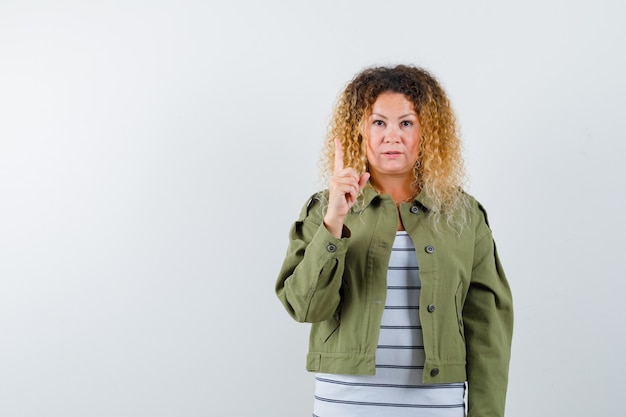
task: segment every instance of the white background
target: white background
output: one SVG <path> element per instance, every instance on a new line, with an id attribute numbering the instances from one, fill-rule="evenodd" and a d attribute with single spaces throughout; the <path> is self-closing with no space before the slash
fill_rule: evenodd
<path id="1" fill-rule="evenodd" d="M 272 288 L 286 249 L 288 228 L 308 196 L 319 188 L 318 159 L 332 104 L 347 81 L 365 66 L 410 63 L 430 69 L 447 89 L 461 123 L 472 193 L 486 205 L 515 299 L 516 322 L 506 416 L 622 416 L 626 375 L 624 330 L 625 274 L 625 213 L 626 7 L 623 1 L 231 1 L 0 1 L 0 415 L 9 417 L 62 416 L 309 416 L 311 411 L 314 378 L 303 369 L 309 326 L 292 322 L 275 297 Z"/>

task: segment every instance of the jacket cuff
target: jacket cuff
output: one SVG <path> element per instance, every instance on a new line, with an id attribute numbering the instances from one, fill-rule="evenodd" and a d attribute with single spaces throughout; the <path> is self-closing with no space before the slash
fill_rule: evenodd
<path id="1" fill-rule="evenodd" d="M 343 256 L 347 251 L 347 242 L 351 235 L 350 230 L 344 224 L 342 231 L 342 238 L 337 238 L 330 233 L 322 222 L 319 227 L 312 240 L 309 249 L 314 248 L 322 254 L 331 255 L 327 257 L 331 257 Z"/>

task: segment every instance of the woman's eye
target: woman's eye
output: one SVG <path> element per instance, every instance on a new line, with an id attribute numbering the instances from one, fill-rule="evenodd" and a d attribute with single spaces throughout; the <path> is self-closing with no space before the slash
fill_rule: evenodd
<path id="1" fill-rule="evenodd" d="M 402 121 L 401 124 L 403 127 L 409 127 L 413 125 L 413 122 L 411 121 Z"/>
<path id="2" fill-rule="evenodd" d="M 376 126 L 384 126 L 384 122 L 381 120 L 374 120 L 373 124 Z"/>

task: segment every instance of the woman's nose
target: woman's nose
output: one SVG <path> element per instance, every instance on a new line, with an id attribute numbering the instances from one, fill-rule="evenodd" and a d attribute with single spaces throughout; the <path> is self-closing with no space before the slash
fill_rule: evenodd
<path id="1" fill-rule="evenodd" d="M 392 127 L 389 127 L 385 133 L 384 139 L 385 143 L 396 143 L 400 141 L 400 132 Z"/>

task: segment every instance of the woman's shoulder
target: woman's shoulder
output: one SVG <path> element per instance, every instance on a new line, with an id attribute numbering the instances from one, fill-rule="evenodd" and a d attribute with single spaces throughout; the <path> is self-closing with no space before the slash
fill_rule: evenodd
<path id="1" fill-rule="evenodd" d="M 479 218 L 484 218 L 485 223 L 488 223 L 487 218 L 487 212 L 484 205 L 475 197 L 463 190 L 463 193 L 467 203 L 466 206 L 469 211 L 470 215 L 474 218 L 478 217 Z"/>
<path id="2" fill-rule="evenodd" d="M 482 203 L 474 196 L 464 191 L 464 195 L 466 199 L 467 218 L 468 218 L 470 227 L 474 230 L 475 235 L 479 238 L 491 233 L 491 229 L 489 225 L 487 211 Z"/>
<path id="3" fill-rule="evenodd" d="M 327 205 L 328 199 L 328 190 L 327 189 L 318 191 L 311 195 L 306 201 L 303 206 L 299 216 L 299 220 L 302 221 L 306 219 L 322 219 L 324 210 Z"/>

